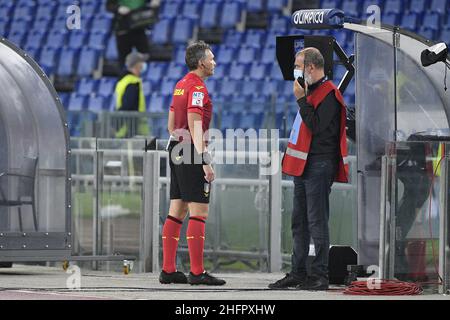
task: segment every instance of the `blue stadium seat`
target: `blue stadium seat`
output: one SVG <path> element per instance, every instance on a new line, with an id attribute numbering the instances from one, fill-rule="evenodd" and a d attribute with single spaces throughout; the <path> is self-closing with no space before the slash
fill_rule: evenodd
<path id="1" fill-rule="evenodd" d="M 47 47 L 55 48 L 55 49 L 63 47 L 65 45 L 67 36 L 67 31 L 63 30 L 54 30 L 49 33 L 47 37 L 46 44 Z"/>
<path id="2" fill-rule="evenodd" d="M 53 3 L 46 5 L 39 5 L 36 12 L 35 19 L 39 19 L 43 18 L 47 20 L 54 15 L 55 4 Z"/>
<path id="3" fill-rule="evenodd" d="M 284 95 L 288 96 L 292 96 L 293 92 L 293 82 L 291 81 L 284 81 L 281 86 L 281 94 Z"/>
<path id="4" fill-rule="evenodd" d="M 219 93 L 223 95 L 231 95 L 237 93 L 238 93 L 238 82 L 235 80 L 223 80 L 221 83 Z"/>
<path id="5" fill-rule="evenodd" d="M 207 88 L 208 92 L 212 93 L 216 92 L 218 85 L 218 81 L 221 81 L 210 77 L 210 78 L 207 79 L 205 83 Z"/>
<path id="6" fill-rule="evenodd" d="M 261 12 L 265 10 L 265 1 L 263 0 L 252 0 L 247 2 L 247 11 L 250 12 Z"/>
<path id="7" fill-rule="evenodd" d="M 178 64 L 184 64 L 185 62 L 185 46 L 177 46 L 175 50 L 175 55 L 173 61 L 174 62 Z"/>
<path id="8" fill-rule="evenodd" d="M 223 44 L 227 46 L 228 47 L 236 48 L 240 48 L 243 41 L 244 35 L 244 33 L 242 32 L 231 29 L 230 29 L 226 32 L 225 37 Z"/>
<path id="9" fill-rule="evenodd" d="M 64 47 L 61 51 L 56 72 L 57 75 L 65 77 L 74 75 L 75 62 L 77 61 L 76 57 L 78 57 L 78 51 L 70 48 Z"/>
<path id="10" fill-rule="evenodd" d="M 233 62 L 232 64 L 231 62 L 229 73 L 229 78 L 235 80 L 239 80 L 244 78 L 247 74 L 247 67 L 248 65 L 235 62 Z"/>
<path id="11" fill-rule="evenodd" d="M 66 31 L 67 29 L 67 18 L 66 16 L 62 16 L 64 17 L 55 18 L 51 24 L 51 26 L 49 30 L 54 31 L 60 31 L 58 32 Z"/>
<path id="12" fill-rule="evenodd" d="M 42 17 L 44 18 L 35 19 L 32 25 L 32 30 L 38 30 L 42 32 L 47 32 L 49 29 L 51 21 L 49 18 L 46 18 Z"/>
<path id="13" fill-rule="evenodd" d="M 448 14 L 447 5 L 447 0 L 432 0 L 431 6 L 430 9 L 431 12 L 440 14 L 441 15 Z"/>
<path id="14" fill-rule="evenodd" d="M 291 22 L 289 17 L 284 16 L 280 15 L 276 15 L 271 19 L 270 28 L 272 31 L 276 31 L 282 33 L 286 33 L 289 27 Z"/>
<path id="15" fill-rule="evenodd" d="M 265 42 L 265 32 L 257 30 L 253 30 L 251 31 L 247 31 L 244 43 L 241 45 L 248 47 L 257 48 L 257 49 L 262 47 Z"/>
<path id="16" fill-rule="evenodd" d="M 245 81 L 243 82 L 242 91 L 242 95 L 247 96 L 254 94 L 259 94 L 263 85 L 263 81 L 254 80 L 252 81 Z"/>
<path id="17" fill-rule="evenodd" d="M 66 111 L 66 109 L 67 109 L 69 97 L 70 97 L 70 94 L 66 92 L 57 92 L 59 98 L 61 103 Z"/>
<path id="18" fill-rule="evenodd" d="M 117 84 L 117 79 L 115 78 L 103 77 L 105 78 L 101 78 L 98 85 L 97 94 L 101 96 L 107 97 L 113 95 L 115 90 L 116 82 Z"/>
<path id="19" fill-rule="evenodd" d="M 185 69 L 184 65 L 174 63 L 170 63 L 167 70 L 167 78 L 173 80 L 179 81 L 184 75 L 186 70 Z"/>
<path id="20" fill-rule="evenodd" d="M 105 97 L 100 96 L 96 95 L 90 95 L 87 100 L 87 108 L 89 111 L 98 112 L 103 111 L 105 108 L 106 110 L 105 105 L 106 101 Z"/>
<path id="21" fill-rule="evenodd" d="M 103 51 L 105 47 L 106 34 L 102 31 L 93 31 L 95 32 L 91 32 L 90 36 L 88 37 L 88 41 L 87 45 L 91 48 Z"/>
<path id="22" fill-rule="evenodd" d="M 105 58 L 108 60 L 118 60 L 118 53 L 116 40 L 116 36 L 113 34 L 112 34 L 109 39 L 107 43 L 105 54 Z"/>
<path id="23" fill-rule="evenodd" d="M 377 5 L 381 10 L 381 14 L 383 11 L 383 9 L 382 5 L 384 1 L 378 0 L 365 0 L 363 3 L 362 7 L 362 11 L 365 12 L 366 12 L 368 7 L 372 5 Z"/>
<path id="24" fill-rule="evenodd" d="M 440 35 L 438 39 L 447 43 L 448 45 L 450 42 L 450 26 L 446 26 L 448 27 L 442 29 Z"/>
<path id="25" fill-rule="evenodd" d="M 30 48 L 25 46 L 24 49 L 24 50 L 28 55 L 29 56 L 35 61 L 39 61 L 40 53 L 40 48 Z"/>
<path id="26" fill-rule="evenodd" d="M 99 10 L 99 8 L 96 1 L 95 3 L 94 1 L 92 2 L 82 2 L 80 6 L 81 12 L 84 18 L 91 17 L 96 14 Z M 104 4 L 101 4 L 102 8 L 104 7 Z"/>
<path id="27" fill-rule="evenodd" d="M 98 83 L 98 81 L 90 78 L 82 78 L 77 84 L 76 93 L 79 95 L 87 96 L 96 91 Z"/>
<path id="28" fill-rule="evenodd" d="M 382 23 L 389 25 L 396 26 L 399 24 L 398 19 L 398 14 L 394 13 L 388 13 L 384 15 L 382 15 L 382 20 L 381 18 Z"/>
<path id="29" fill-rule="evenodd" d="M 337 8 L 341 8 L 341 0 L 322 0 L 320 6 L 320 8 L 327 9 Z"/>
<path id="30" fill-rule="evenodd" d="M 9 34 L 13 33 L 20 32 L 24 33 L 27 29 L 28 31 L 31 24 L 30 24 L 29 20 L 28 20 L 20 18 L 19 19 L 13 20 L 12 21 L 9 28 Z"/>
<path id="31" fill-rule="evenodd" d="M 67 18 L 67 5 L 58 1 L 58 5 L 53 11 L 53 12 L 52 16 L 56 17 L 58 19 L 65 17 Z"/>
<path id="32" fill-rule="evenodd" d="M 40 66 L 41 66 L 48 75 L 53 74 L 55 66 L 55 61 L 57 61 L 58 55 L 58 49 L 55 49 L 51 47 L 43 47 L 40 54 L 39 61 Z"/>
<path id="33" fill-rule="evenodd" d="M 77 95 L 76 93 L 72 93 L 69 98 L 68 105 L 68 107 L 67 105 L 69 111 L 80 111 L 86 109 L 86 97 Z"/>
<path id="34" fill-rule="evenodd" d="M 359 17 L 361 13 L 361 11 L 359 7 L 360 3 L 360 1 L 356 0 L 344 0 L 342 4 L 342 9 L 345 13 L 346 15 L 354 17 Z"/>
<path id="35" fill-rule="evenodd" d="M 33 7 L 25 5 L 19 6 L 21 5 L 16 5 L 13 16 L 13 20 L 18 19 L 26 17 L 31 17 L 34 15 L 33 12 Z"/>
<path id="36" fill-rule="evenodd" d="M 240 4 L 236 2 L 226 2 L 223 7 L 220 21 L 220 27 L 224 28 L 225 29 L 233 27 L 241 20 L 241 9 L 242 11 Z"/>
<path id="37" fill-rule="evenodd" d="M 159 17 L 163 19 L 171 18 L 175 18 L 179 16 L 180 7 L 183 3 L 180 1 L 166 1 L 161 3 L 163 4 L 159 15 Z"/>
<path id="38" fill-rule="evenodd" d="M 346 43 L 347 39 L 347 34 L 341 30 L 334 30 L 332 33 L 333 37 L 335 38 L 337 43 L 341 45 L 341 46 Z"/>
<path id="39" fill-rule="evenodd" d="M 270 68 L 269 75 L 271 80 L 284 80 L 284 79 L 279 66 L 277 62 L 275 62 L 268 68 Z"/>
<path id="40" fill-rule="evenodd" d="M 45 39 L 45 33 L 42 32 L 38 30 L 28 33 L 27 38 L 25 42 L 25 47 L 30 48 L 38 49 L 42 47 L 42 43 L 44 43 Z"/>
<path id="41" fill-rule="evenodd" d="M 7 39 L 13 43 L 17 46 L 21 48 L 23 47 L 23 43 L 25 39 L 25 35 L 26 37 L 25 31 L 12 31 L 14 32 L 10 32 L 7 38 Z"/>
<path id="42" fill-rule="evenodd" d="M 158 93 L 154 93 L 150 96 L 150 100 L 147 104 L 147 107 L 150 112 L 165 112 L 169 110 L 169 106 L 166 101 L 167 101 L 166 96 L 162 95 Z"/>
<path id="43" fill-rule="evenodd" d="M 265 47 L 275 47 L 276 45 L 276 36 L 282 35 L 285 33 L 276 32 L 278 31 L 271 31 L 267 33 Z M 306 34 L 308 33 L 303 32 L 307 30 L 302 30 L 302 34 Z"/>
<path id="44" fill-rule="evenodd" d="M 402 19 L 401 26 L 403 28 L 407 29 L 411 31 L 415 31 L 416 30 L 418 25 L 418 21 L 417 14 L 413 13 L 408 13 L 410 14 L 404 14 Z"/>
<path id="45" fill-rule="evenodd" d="M 0 3 L 0 17 L 8 17 L 10 16 L 11 8 L 10 6 L 4 6 L 4 4 L 2 3 Z"/>
<path id="46" fill-rule="evenodd" d="M 157 62 L 150 62 L 148 68 L 146 75 L 144 75 L 144 78 L 151 81 L 153 83 L 151 84 L 159 83 L 161 78 L 164 76 L 167 68 L 167 63 Z"/>
<path id="47" fill-rule="evenodd" d="M 396 0 L 386 0 L 384 7 L 383 13 L 386 14 L 393 13 L 398 14 L 402 13 L 403 9 L 403 5 L 402 1 Z"/>
<path id="48" fill-rule="evenodd" d="M 203 8 L 200 20 L 200 25 L 198 25 L 202 28 L 209 28 L 216 27 L 217 25 L 219 9 L 219 3 L 212 2 L 212 3 L 208 2 L 203 5 Z"/>
<path id="49" fill-rule="evenodd" d="M 76 73 L 78 76 L 83 77 L 92 76 L 92 74 L 98 63 L 98 58 L 99 54 L 98 54 L 97 50 L 86 47 L 83 47 L 80 54 L 79 61 Z"/>
<path id="50" fill-rule="evenodd" d="M 254 48 L 250 48 L 242 47 L 239 51 L 237 59 L 238 62 L 245 63 L 250 63 L 256 60 L 256 52 Z"/>
<path id="51" fill-rule="evenodd" d="M 432 29 L 427 27 L 428 26 L 424 26 L 419 29 L 418 34 L 429 40 L 435 39 L 435 30 Z"/>
<path id="52" fill-rule="evenodd" d="M 411 0 L 409 11 L 413 13 L 421 14 L 425 11 L 425 7 L 427 2 L 427 0 Z"/>
<path id="53" fill-rule="evenodd" d="M 221 122 L 221 129 L 224 133 L 225 129 L 233 129 L 237 127 L 236 124 L 237 117 L 235 113 L 227 112 L 229 113 L 222 113 Z"/>
<path id="54" fill-rule="evenodd" d="M 198 2 L 186 2 L 183 7 L 182 12 L 182 16 L 185 17 L 196 20 L 197 21 L 200 17 L 200 7 Z"/>
<path id="55" fill-rule="evenodd" d="M 244 130 L 252 129 L 256 129 L 257 130 L 261 128 L 262 120 L 262 114 L 260 113 L 246 112 L 245 113 L 241 113 L 239 117 L 238 118 L 238 127 Z"/>
<path id="56" fill-rule="evenodd" d="M 83 30 L 73 30 L 69 32 L 68 43 L 68 47 L 74 49 L 80 49 L 85 43 L 85 42 L 87 35 Z"/>
<path id="57" fill-rule="evenodd" d="M 286 5 L 286 0 L 271 0 L 267 2 L 267 11 L 271 13 L 277 13 L 282 11 L 282 10 Z"/>
<path id="58" fill-rule="evenodd" d="M 152 41 L 156 44 L 167 44 L 170 40 L 170 39 L 172 20 L 167 19 L 163 19 L 156 23 L 153 28 L 152 35 Z"/>
<path id="59" fill-rule="evenodd" d="M 257 62 L 253 62 L 251 65 L 249 74 L 249 78 L 252 80 L 263 80 L 267 75 L 267 68 L 266 64 L 261 63 Z"/>
<path id="60" fill-rule="evenodd" d="M 276 57 L 276 51 L 275 47 L 265 47 L 262 52 L 261 57 L 261 63 L 267 64 L 272 63 L 275 61 Z"/>
<path id="61" fill-rule="evenodd" d="M 278 81 L 274 80 L 270 80 L 272 81 L 263 81 L 262 87 L 261 90 L 261 95 L 267 96 L 269 97 L 273 95 L 273 94 L 277 94 L 278 90 Z"/>
<path id="62" fill-rule="evenodd" d="M 92 24 L 90 28 L 90 32 L 95 32 L 99 31 L 103 33 L 108 33 L 111 31 L 112 21 L 111 17 L 105 14 L 101 14 L 96 16 L 92 19 Z"/>
<path id="63" fill-rule="evenodd" d="M 160 93 L 163 95 L 172 95 L 174 89 L 177 81 L 172 79 L 164 78 L 162 82 L 161 87 Z"/>
<path id="64" fill-rule="evenodd" d="M 424 15 L 422 26 L 424 27 L 432 30 L 435 31 L 439 30 L 440 26 L 440 18 L 439 14 L 435 13 L 428 13 Z"/>
<path id="65" fill-rule="evenodd" d="M 152 85 L 150 81 L 143 81 L 143 91 L 145 95 L 147 95 L 151 93 L 152 91 Z"/>
<path id="66" fill-rule="evenodd" d="M 225 63 L 231 63 L 235 58 L 235 49 L 231 47 L 221 46 L 218 51 L 217 53 L 217 57 L 216 62 L 217 60 L 218 65 Z"/>
<path id="67" fill-rule="evenodd" d="M 177 44 L 185 44 L 192 36 L 194 26 L 193 21 L 187 18 L 183 18 L 185 19 L 177 19 L 176 18 L 173 32 L 172 43 Z"/>
<path id="68" fill-rule="evenodd" d="M 228 76 L 229 72 L 229 63 L 219 63 L 215 68 L 214 74 L 213 77 L 217 79 L 220 79 L 225 77 Z"/>

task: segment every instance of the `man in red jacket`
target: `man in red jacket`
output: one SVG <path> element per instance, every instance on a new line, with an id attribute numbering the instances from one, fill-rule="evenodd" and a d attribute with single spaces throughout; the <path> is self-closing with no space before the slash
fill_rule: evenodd
<path id="1" fill-rule="evenodd" d="M 283 160 L 283 173 L 294 176 L 294 201 L 292 219 L 293 244 L 292 269 L 283 279 L 269 285 L 270 289 L 280 289 L 292 287 L 303 290 L 327 290 L 329 285 L 328 276 L 329 234 L 328 222 L 329 218 L 329 195 L 334 181 L 347 182 L 348 172 L 346 136 L 345 127 L 346 117 L 345 104 L 341 94 L 334 84 L 326 78 L 324 71 L 324 58 L 317 48 L 307 48 L 296 54 L 294 75 L 295 79 L 293 91 L 297 101 L 299 109 Z M 307 275 L 306 264 L 311 238 L 313 239 L 315 250 L 315 257 L 311 266 L 311 274 Z"/>

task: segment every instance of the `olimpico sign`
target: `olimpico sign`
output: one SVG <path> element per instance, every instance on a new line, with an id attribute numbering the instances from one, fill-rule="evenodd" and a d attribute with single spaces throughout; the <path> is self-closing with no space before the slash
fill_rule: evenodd
<path id="1" fill-rule="evenodd" d="M 318 24 L 322 24 L 324 21 L 325 10 L 312 10 L 310 11 L 298 11 L 294 13 L 293 18 L 294 24 L 309 24 L 313 23 Z"/>
<path id="2" fill-rule="evenodd" d="M 315 9 L 313 10 L 300 10 L 295 12 L 292 16 L 292 22 L 295 27 L 302 29 L 323 29 L 342 28 L 344 21 L 344 12 L 340 10 L 336 9 Z"/>

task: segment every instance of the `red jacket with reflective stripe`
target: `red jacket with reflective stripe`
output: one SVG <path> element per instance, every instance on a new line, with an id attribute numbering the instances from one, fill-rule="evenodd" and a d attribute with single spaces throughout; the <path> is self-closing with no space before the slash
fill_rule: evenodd
<path id="1" fill-rule="evenodd" d="M 331 81 L 326 81 L 310 95 L 307 98 L 307 102 L 310 104 L 316 109 L 330 92 L 334 91 L 335 96 L 341 106 L 340 121 L 340 157 L 338 170 L 335 179 L 336 182 L 340 182 L 347 183 L 349 171 L 347 156 L 346 117 L 346 112 L 345 103 L 341 93 Z M 312 132 L 302 121 L 296 144 L 289 142 L 282 162 L 282 172 L 291 176 L 300 176 L 303 174 L 311 144 L 312 138 Z"/>

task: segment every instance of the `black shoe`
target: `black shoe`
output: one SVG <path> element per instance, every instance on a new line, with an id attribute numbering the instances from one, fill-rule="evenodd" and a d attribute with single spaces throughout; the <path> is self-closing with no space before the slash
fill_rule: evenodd
<path id="1" fill-rule="evenodd" d="M 187 278 L 184 273 L 177 271 L 172 273 L 168 273 L 163 270 L 162 270 L 160 274 L 159 280 L 161 284 L 184 284 L 188 283 Z"/>
<path id="2" fill-rule="evenodd" d="M 299 290 L 320 291 L 324 291 L 328 290 L 329 286 L 329 282 L 327 279 L 321 278 L 312 277 L 308 277 L 304 284 L 298 286 L 295 288 Z"/>
<path id="3" fill-rule="evenodd" d="M 269 284 L 268 288 L 273 289 L 286 289 L 292 287 L 296 287 L 304 284 L 306 277 L 296 277 L 291 274 L 287 273 L 285 277 L 279 280 L 274 283 Z"/>
<path id="4" fill-rule="evenodd" d="M 191 272 L 189 273 L 188 278 L 188 283 L 192 285 L 203 285 L 220 286 L 225 284 L 226 282 L 225 280 L 217 278 L 209 274 L 205 271 L 205 272 L 199 275 L 195 275 Z"/>

